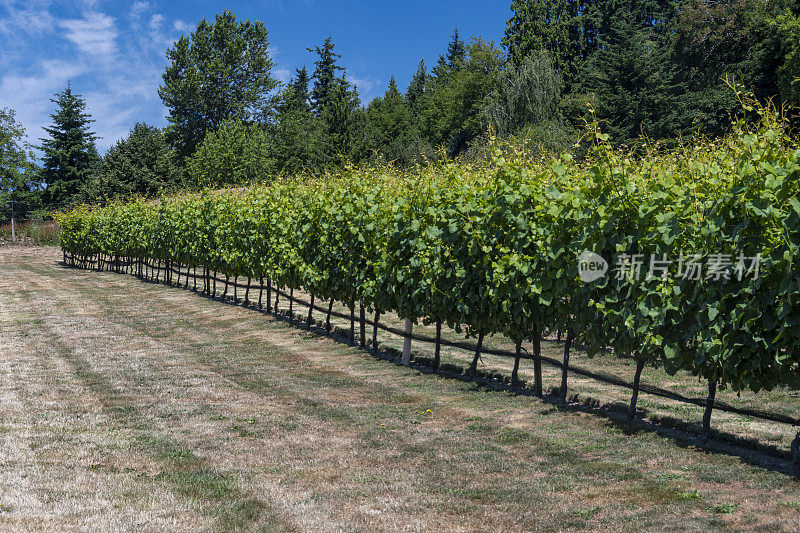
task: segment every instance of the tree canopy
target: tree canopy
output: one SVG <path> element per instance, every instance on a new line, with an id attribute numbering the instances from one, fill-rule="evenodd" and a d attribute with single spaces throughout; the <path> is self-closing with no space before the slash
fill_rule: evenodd
<path id="1" fill-rule="evenodd" d="M 54 124 L 44 128 L 49 137 L 41 139 L 42 161 L 41 178 L 46 187 L 44 196 L 46 204 L 54 208 L 69 206 L 93 196 L 89 189 L 99 169 L 101 161 L 95 145 L 96 136 L 90 129 L 90 124 L 94 121 L 86 111 L 86 102 L 79 94 L 73 93 L 70 84 L 50 101 L 56 104 L 56 110 L 51 116 Z"/>
<path id="2" fill-rule="evenodd" d="M 191 155 L 207 133 L 218 128 L 227 121 L 235 119 L 249 121 L 265 119 L 271 113 L 273 104 L 271 93 L 279 84 L 272 74 L 273 63 L 269 50 L 268 32 L 262 21 L 238 21 L 233 13 L 226 11 L 216 16 L 213 22 L 202 20 L 191 35 L 182 37 L 166 52 L 170 63 L 163 75 L 163 82 L 158 92 L 164 104 L 169 109 L 167 138 L 182 160 Z"/>

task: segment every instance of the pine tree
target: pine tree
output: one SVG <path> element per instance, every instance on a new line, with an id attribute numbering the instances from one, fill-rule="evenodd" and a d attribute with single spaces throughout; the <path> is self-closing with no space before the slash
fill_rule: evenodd
<path id="1" fill-rule="evenodd" d="M 356 162 L 363 157 L 366 149 L 361 127 L 364 121 L 363 112 L 356 87 L 347 82 L 344 75 L 334 80 L 329 96 L 328 104 L 324 108 L 321 117 L 324 122 L 330 154 L 333 159 Z"/>
<path id="2" fill-rule="evenodd" d="M 63 92 L 55 94 L 56 98 L 50 100 L 57 105 L 56 113 L 50 114 L 54 125 L 44 128 L 50 137 L 42 140 L 41 150 L 44 154 L 41 174 L 42 180 L 46 186 L 45 197 L 48 204 L 52 207 L 66 206 L 82 200 L 82 195 L 93 195 L 86 189 L 91 186 L 100 164 L 100 159 L 95 144 L 97 137 L 90 129 L 89 124 L 94 122 L 86 111 L 85 101 L 77 94 L 73 93 L 69 83 Z"/>
<path id="3" fill-rule="evenodd" d="M 407 105 L 414 115 L 417 114 L 422 103 L 422 99 L 425 93 L 425 87 L 427 76 L 424 60 L 420 60 L 417 71 L 412 78 L 407 89 L 405 100 Z"/>
<path id="4" fill-rule="evenodd" d="M 502 52 L 490 42 L 475 37 L 470 40 L 463 63 L 452 68 L 448 65 L 446 57 L 442 57 L 433 74 L 427 80 L 424 105 L 415 120 L 421 136 L 430 146 L 439 147 L 445 145 L 450 155 L 455 155 L 464 150 L 472 139 L 486 131 L 485 114 L 484 110 L 486 99 L 494 89 L 496 78 L 503 65 Z"/>
<path id="5" fill-rule="evenodd" d="M 99 196 L 105 199 L 122 198 L 130 197 L 134 195 L 155 196 L 164 192 L 175 190 L 181 183 L 181 173 L 175 162 L 175 154 L 166 141 L 164 133 L 161 129 L 142 123 L 137 123 L 125 139 L 120 140 L 108 150 L 103 159 L 102 172 L 99 181 Z"/>
<path id="6" fill-rule="evenodd" d="M 582 68 L 580 91 L 594 95 L 596 116 L 607 122 L 604 126 L 617 142 L 626 142 L 635 139 L 643 132 L 651 137 L 660 138 L 675 135 L 680 114 L 678 94 L 685 91 L 675 79 L 674 68 L 666 58 L 667 50 L 659 41 L 660 37 L 652 28 L 642 28 L 630 14 L 621 9 L 614 17 L 600 49 L 592 55 Z"/>
<path id="7" fill-rule="evenodd" d="M 451 68 L 456 68 L 464 62 L 467 54 L 467 45 L 460 39 L 458 29 L 456 26 L 449 42 L 446 57 L 447 65 Z"/>
<path id="8" fill-rule="evenodd" d="M 318 171 L 325 167 L 327 162 L 323 144 L 323 123 L 311 113 L 308 70 L 304 67 L 298 70 L 281 94 L 276 123 L 272 132 L 274 145 L 274 157 L 278 171 L 289 174 L 310 171 Z"/>
<path id="9" fill-rule="evenodd" d="M 330 36 L 324 40 L 322 47 L 318 46 L 306 50 L 316 53 L 320 58 L 314 63 L 316 67 L 313 75 L 314 85 L 311 94 L 312 109 L 318 114 L 322 113 L 331 101 L 333 90 L 336 84 L 336 71 L 344 69 L 336 64 L 336 60 L 342 56 L 334 52 L 334 45 Z"/>
<path id="10" fill-rule="evenodd" d="M 369 130 L 371 135 L 371 147 L 386 160 L 394 162 L 402 166 L 412 164 L 420 154 L 420 148 L 419 136 L 414 127 L 410 110 L 403 96 L 399 91 L 394 76 L 389 81 L 389 86 L 383 97 L 374 99 L 367 108 L 367 118 L 370 126 Z"/>
<path id="11" fill-rule="evenodd" d="M 296 76 L 290 83 L 293 106 L 297 109 L 305 111 L 310 111 L 309 75 L 305 66 L 301 69 L 296 69 Z"/>

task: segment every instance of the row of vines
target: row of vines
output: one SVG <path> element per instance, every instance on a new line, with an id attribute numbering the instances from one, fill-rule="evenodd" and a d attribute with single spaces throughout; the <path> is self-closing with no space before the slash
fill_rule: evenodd
<path id="1" fill-rule="evenodd" d="M 95 208 L 81 207 L 59 216 L 62 249 L 77 256 L 106 255 L 172 261 L 228 275 L 267 280 L 274 286 L 308 291 L 311 295 L 466 331 L 480 345 L 486 335 L 503 334 L 518 343 L 533 341 L 534 352 L 544 332 L 564 330 L 568 345 L 577 340 L 592 354 L 633 356 L 637 363 L 636 382 L 644 365 L 660 365 L 670 372 L 685 371 L 708 380 L 711 399 L 717 387 L 756 390 L 800 386 L 800 270 L 797 263 L 800 244 L 800 152 L 774 114 L 762 109 L 762 121 L 751 128 L 739 122 L 732 135 L 718 142 L 697 142 L 666 153 L 646 148 L 640 157 L 610 148 L 603 133 L 595 132 L 588 156 L 579 163 L 567 155 L 544 162 L 498 152 L 491 166 L 442 165 L 406 176 L 392 171 L 354 171 L 323 179 L 282 179 L 263 187 L 202 193 Z M 578 276 L 578 257 L 589 250 L 611 263 L 607 274 L 590 283 Z M 713 275 L 686 275 L 684 257 L 701 262 L 729 258 L 731 263 Z M 627 276 L 615 267 L 624 258 L 644 258 L 640 274 L 623 261 Z M 666 267 L 654 276 L 647 271 L 653 257 Z M 741 257 L 751 260 L 744 271 L 742 267 Z"/>

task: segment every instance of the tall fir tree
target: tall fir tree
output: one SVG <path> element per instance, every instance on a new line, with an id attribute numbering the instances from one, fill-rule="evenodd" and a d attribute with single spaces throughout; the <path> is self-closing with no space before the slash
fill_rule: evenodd
<path id="1" fill-rule="evenodd" d="M 593 53 L 601 49 L 615 18 L 622 12 L 638 28 L 652 28 L 662 33 L 667 32 L 667 24 L 675 13 L 678 3 L 674 0 L 627 0 L 623 2 L 616 0 L 513 0 L 511 4 L 512 17 L 508 21 L 502 43 L 507 51 L 509 60 L 519 66 L 530 53 L 545 49 L 550 53 L 556 71 L 563 79 L 568 92 L 573 85 L 581 81 L 580 69 Z"/>
<path id="2" fill-rule="evenodd" d="M 292 103 L 295 108 L 304 111 L 310 111 L 310 98 L 309 87 L 310 79 L 306 68 L 305 66 L 300 69 L 296 69 L 296 74 L 294 78 L 290 83 Z"/>
<path id="3" fill-rule="evenodd" d="M 456 26 L 449 42 L 446 57 L 447 65 L 451 68 L 456 68 L 464 62 L 467 54 L 467 47 L 465 42 L 460 39 L 458 29 Z"/>
<path id="4" fill-rule="evenodd" d="M 318 54 L 318 58 L 315 62 L 316 67 L 313 76 L 314 84 L 311 94 L 312 109 L 318 114 L 322 113 L 331 101 L 333 92 L 337 79 L 336 72 L 345 70 L 335 62 L 342 55 L 335 53 L 331 35 L 324 40 L 322 47 L 307 48 L 308 51 Z"/>
<path id="5" fill-rule="evenodd" d="M 449 155 L 453 156 L 463 151 L 475 137 L 486 131 L 485 102 L 494 89 L 496 78 L 504 63 L 501 51 L 492 43 L 473 37 L 467 45 L 467 50 L 463 63 L 450 67 L 445 56 L 441 56 L 432 76 L 427 78 L 424 105 L 416 121 L 421 137 L 430 145 L 436 147 L 445 146 Z"/>
<path id="6" fill-rule="evenodd" d="M 371 148 L 387 161 L 392 161 L 401 166 L 406 166 L 413 163 L 418 157 L 421 149 L 418 135 L 413 125 L 411 112 L 403 96 L 399 91 L 394 76 L 389 81 L 389 86 L 383 97 L 375 98 L 368 106 L 366 112 L 368 121 L 370 126 Z"/>
<path id="7" fill-rule="evenodd" d="M 613 19 L 603 39 L 603 46 L 590 57 L 581 69 L 581 83 L 579 89 L 594 96 L 596 117 L 608 122 L 603 125 L 617 142 L 629 142 L 644 133 L 652 138 L 661 138 L 674 136 L 678 130 L 680 117 L 680 100 L 676 97 L 684 91 L 681 84 L 675 80 L 674 69 L 667 56 L 668 49 L 659 42 L 661 38 L 652 28 L 643 28 L 624 10 L 620 10 Z"/>
<path id="8" fill-rule="evenodd" d="M 417 70 L 411 80 L 407 89 L 405 97 L 405 101 L 413 115 L 417 115 L 422 104 L 422 100 L 425 94 L 425 88 L 427 76 L 426 66 L 425 66 L 424 59 L 419 62 Z"/>
<path id="9" fill-rule="evenodd" d="M 94 122 L 86 111 L 86 104 L 79 94 L 73 93 L 69 82 L 64 91 L 55 94 L 55 98 L 50 100 L 58 106 L 51 116 L 54 125 L 44 128 L 50 137 L 41 139 L 43 156 L 41 174 L 42 181 L 46 186 L 45 199 L 50 207 L 61 207 L 73 204 L 93 195 L 88 189 L 92 185 L 101 161 L 95 145 L 97 137 L 90 129 L 90 124 Z"/>
<path id="10" fill-rule="evenodd" d="M 365 156 L 366 146 L 363 134 L 364 113 L 356 87 L 349 83 L 344 76 L 334 80 L 330 93 L 328 103 L 323 109 L 321 117 L 325 125 L 325 129 L 330 156 L 334 160 L 357 162 Z"/>
<path id="11" fill-rule="evenodd" d="M 318 171 L 326 165 L 326 155 L 324 151 L 324 135 L 322 121 L 316 118 L 311 111 L 309 86 L 310 80 L 307 69 L 304 67 L 296 70 L 295 75 L 282 92 L 277 118 L 272 133 L 274 145 L 276 166 L 279 172 L 290 174 L 311 171 Z"/>

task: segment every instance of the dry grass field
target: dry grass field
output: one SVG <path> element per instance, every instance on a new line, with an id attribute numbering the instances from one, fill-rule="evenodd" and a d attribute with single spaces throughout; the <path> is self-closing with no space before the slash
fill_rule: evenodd
<path id="1" fill-rule="evenodd" d="M 143 282 L 131 276 L 63 268 L 58 248 L 0 247 L 0 529 L 8 531 L 90 530 L 95 531 L 415 531 L 702 530 L 787 531 L 800 529 L 800 482 L 774 450 L 787 448 L 793 429 L 715 412 L 714 423 L 722 437 L 704 448 L 693 437 L 696 409 L 642 397 L 646 420 L 630 425 L 595 401 L 624 402 L 627 393 L 575 378 L 570 383 L 579 400 L 566 405 L 402 367 L 257 311 L 224 304 L 188 291 Z M 756 398 L 737 398 L 745 404 L 798 415 L 800 402 L 794 393 L 780 391 Z M 702 383 L 649 370 L 645 380 L 692 394 L 702 391 Z M 576 353 L 575 364 L 631 373 L 623 360 L 589 360 Z M 549 341 L 544 350 L 557 354 L 560 345 Z M 686 420 L 689 427 L 667 423 L 670 417 Z M 545 375 L 548 386 L 555 385 L 555 370 Z M 448 352 L 444 359 L 455 364 L 461 356 Z M 764 446 L 741 446 L 748 437 Z"/>

